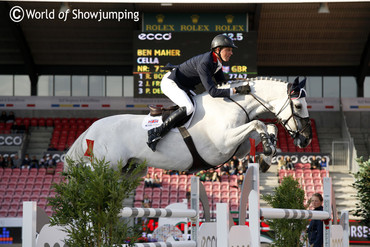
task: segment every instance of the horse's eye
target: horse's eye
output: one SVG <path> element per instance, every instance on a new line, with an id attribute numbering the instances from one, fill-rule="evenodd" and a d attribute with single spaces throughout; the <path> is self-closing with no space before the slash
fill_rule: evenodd
<path id="1" fill-rule="evenodd" d="M 296 106 L 295 104 L 296 109 L 300 110 L 302 107 L 302 105 L 301 104 L 297 104 Z"/>

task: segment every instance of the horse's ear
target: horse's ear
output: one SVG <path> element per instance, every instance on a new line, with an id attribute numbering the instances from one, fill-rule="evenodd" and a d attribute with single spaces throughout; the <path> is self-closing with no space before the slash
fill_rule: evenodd
<path id="1" fill-rule="evenodd" d="M 292 88 L 294 89 L 298 87 L 299 85 L 299 77 L 296 77 L 293 83 Z"/>
<path id="2" fill-rule="evenodd" d="M 306 78 L 307 80 L 306 76 L 299 84 L 299 88 L 304 88 L 306 83 Z"/>

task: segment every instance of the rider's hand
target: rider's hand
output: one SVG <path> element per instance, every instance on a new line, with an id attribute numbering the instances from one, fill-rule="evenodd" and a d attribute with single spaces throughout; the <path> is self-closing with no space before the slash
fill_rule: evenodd
<path id="1" fill-rule="evenodd" d="M 243 94 L 248 94 L 252 91 L 251 90 L 249 85 L 243 85 L 245 86 L 240 86 L 235 88 L 236 93 Z"/>

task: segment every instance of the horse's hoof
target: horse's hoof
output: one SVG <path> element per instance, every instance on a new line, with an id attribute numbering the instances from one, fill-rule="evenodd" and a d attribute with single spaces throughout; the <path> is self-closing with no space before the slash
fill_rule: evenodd
<path id="1" fill-rule="evenodd" d="M 266 173 L 270 167 L 270 165 L 264 160 L 262 156 L 260 156 L 259 163 L 260 170 L 262 173 Z"/>

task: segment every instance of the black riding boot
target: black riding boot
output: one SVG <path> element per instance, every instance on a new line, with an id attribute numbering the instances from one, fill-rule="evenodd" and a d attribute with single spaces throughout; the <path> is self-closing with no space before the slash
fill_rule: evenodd
<path id="1" fill-rule="evenodd" d="M 186 111 L 186 107 L 181 107 L 175 111 L 163 122 L 161 126 L 151 129 L 148 132 L 148 141 L 147 143 L 154 153 L 156 150 L 156 146 L 159 140 L 171 130 L 175 125 L 177 123 L 183 119 L 187 116 Z"/>

